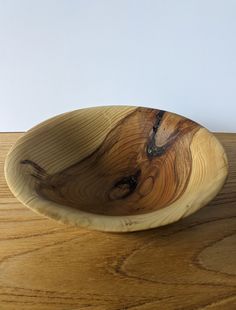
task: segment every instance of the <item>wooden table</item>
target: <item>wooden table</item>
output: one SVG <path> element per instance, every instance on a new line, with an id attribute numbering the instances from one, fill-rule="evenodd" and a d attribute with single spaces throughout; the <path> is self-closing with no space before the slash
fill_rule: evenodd
<path id="1" fill-rule="evenodd" d="M 165 310 L 172 309 L 197 310 L 201 309 L 220 310 L 236 309 L 236 134 L 216 134 L 226 148 L 230 164 L 230 175 L 224 188 L 211 204 L 191 216 L 172 225 L 143 232 L 116 234 L 88 231 L 62 225 L 38 215 L 17 202 L 7 187 L 3 173 L 4 158 L 10 147 L 23 133 L 1 133 L 0 138 L 0 301 L 0 309 L 29 310 L 37 309 L 90 310 Z"/>

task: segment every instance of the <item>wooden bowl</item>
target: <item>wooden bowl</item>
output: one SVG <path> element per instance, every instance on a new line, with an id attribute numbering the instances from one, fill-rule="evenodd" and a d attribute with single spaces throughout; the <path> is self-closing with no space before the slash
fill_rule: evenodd
<path id="1" fill-rule="evenodd" d="M 82 109 L 63 114 L 50 119 L 29 130 L 13 147 L 7 157 L 5 165 L 5 171 L 6 179 L 11 190 L 22 203 L 37 212 L 62 222 L 96 230 L 120 232 L 133 231 L 147 229 L 164 225 L 174 222 L 193 213 L 211 200 L 223 186 L 228 172 L 227 158 L 223 148 L 215 136 L 202 126 L 191 120 L 177 114 L 149 108 L 124 106 L 109 106 Z"/>

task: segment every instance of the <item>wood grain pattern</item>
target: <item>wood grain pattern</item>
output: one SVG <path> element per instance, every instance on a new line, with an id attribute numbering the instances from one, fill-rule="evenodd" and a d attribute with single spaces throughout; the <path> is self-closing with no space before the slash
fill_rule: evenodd
<path id="1" fill-rule="evenodd" d="M 21 161 L 22 164 L 32 166 L 33 176 L 37 179 L 36 188 L 38 195 L 62 205 L 69 206 L 97 214 L 114 215 L 128 215 L 146 213 L 169 205 L 178 199 L 186 188 L 191 172 L 191 158 L 190 145 L 194 135 L 201 126 L 189 120 L 173 114 L 152 109 L 139 108 L 120 120 L 116 126 L 112 128 L 101 145 L 93 153 L 74 164 L 52 175 L 48 174 L 46 170 L 39 166 L 33 161 L 25 160 Z M 157 132 L 159 141 L 160 147 L 156 146 L 156 140 Z"/>
<path id="2" fill-rule="evenodd" d="M 18 202 L 13 196 L 8 188 L 3 175 L 3 162 L 10 147 L 22 133 L 10 134 L 0 134 L 0 310 L 135 310 L 235 310 L 236 306 L 236 169 L 236 134 L 216 134 L 217 137 L 225 147 L 229 160 L 230 172 L 228 179 L 223 189 L 209 205 L 192 215 L 176 223 L 147 231 L 137 232 L 130 234 L 109 234 L 66 226 L 36 214 Z"/>
<path id="3" fill-rule="evenodd" d="M 61 221 L 82 227 L 107 231 L 132 231 L 146 229 L 164 225 L 178 220 L 194 212 L 213 198 L 222 186 L 227 175 L 227 161 L 225 153 L 220 143 L 209 131 L 193 121 L 173 113 L 142 107 L 101 107 L 79 110 L 70 112 L 41 124 L 31 130 L 17 143 L 7 158 L 5 171 L 8 183 L 15 196 L 24 204 L 39 212 Z M 65 141 L 70 138 L 70 145 Z M 62 148 L 66 149 L 66 153 L 62 152 Z"/>

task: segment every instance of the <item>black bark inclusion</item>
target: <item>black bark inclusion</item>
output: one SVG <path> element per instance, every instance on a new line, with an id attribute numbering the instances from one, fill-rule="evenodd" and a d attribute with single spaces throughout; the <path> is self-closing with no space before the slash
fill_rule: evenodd
<path id="1" fill-rule="evenodd" d="M 141 174 L 141 170 L 139 168 L 135 174 L 128 176 L 126 176 L 117 181 L 113 186 L 111 192 L 115 191 L 116 193 L 116 198 L 114 199 L 122 199 L 126 198 L 132 194 L 134 192 L 138 185 L 139 178 Z M 169 145 L 164 145 L 160 147 L 156 146 L 155 142 L 155 138 L 159 128 L 161 124 L 162 119 L 165 113 L 165 111 L 160 110 L 156 115 L 156 119 L 153 128 L 152 133 L 149 139 L 146 150 L 148 158 L 156 157 L 157 156 L 161 156 L 165 151 L 168 146 Z"/>
<path id="2" fill-rule="evenodd" d="M 155 139 L 162 120 L 165 113 L 166 112 L 161 110 L 157 113 L 155 122 L 153 128 L 152 133 L 148 142 L 146 150 L 148 158 L 152 159 L 151 158 L 160 156 L 164 154 L 167 147 L 167 145 L 160 146 L 156 146 L 155 141 L 157 139 Z"/>

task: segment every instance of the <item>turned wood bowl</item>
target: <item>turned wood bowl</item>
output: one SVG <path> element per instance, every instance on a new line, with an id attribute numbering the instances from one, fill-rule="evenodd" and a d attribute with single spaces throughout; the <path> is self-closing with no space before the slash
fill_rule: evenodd
<path id="1" fill-rule="evenodd" d="M 222 146 L 213 134 L 197 123 L 180 115 L 160 110 L 142 107 L 120 106 L 107 106 L 82 109 L 66 113 L 52 118 L 36 126 L 23 135 L 13 147 L 7 157 L 5 165 L 5 174 L 7 182 L 12 192 L 23 204 L 39 213 L 62 222 L 96 230 L 120 232 L 133 231 L 152 228 L 168 224 L 176 221 L 191 214 L 206 204 L 216 195 L 223 185 L 228 173 L 228 167 L 226 155 Z"/>

